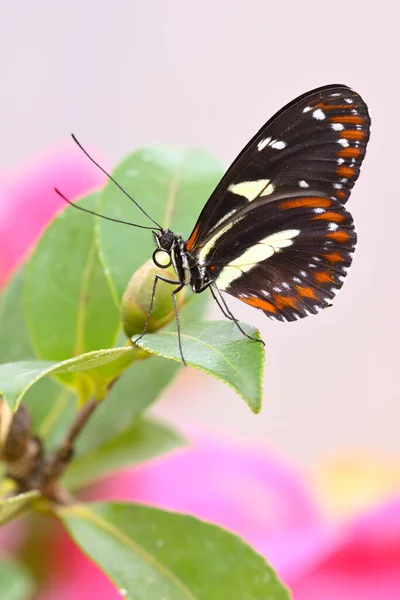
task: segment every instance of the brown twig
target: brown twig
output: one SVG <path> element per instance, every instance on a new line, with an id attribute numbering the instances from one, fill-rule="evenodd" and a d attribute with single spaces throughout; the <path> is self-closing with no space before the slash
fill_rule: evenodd
<path id="1" fill-rule="evenodd" d="M 6 469 L 6 475 L 18 484 L 18 491 L 38 490 L 42 496 L 55 503 L 64 505 L 72 503 L 73 499 L 68 492 L 59 485 L 58 481 L 68 465 L 73 455 L 75 442 L 98 405 L 98 400 L 90 399 L 77 414 L 60 446 L 54 451 L 46 455 L 43 453 L 41 441 L 31 433 L 31 419 L 27 409 L 22 404 L 17 410 L 11 420 L 6 438 L 1 449 L 0 458 L 4 461 Z"/>
<path id="2" fill-rule="evenodd" d="M 57 480 L 62 474 L 72 458 L 74 449 L 74 443 L 95 410 L 99 404 L 99 401 L 90 398 L 77 414 L 70 428 L 61 444 L 46 460 L 46 478 L 49 480 Z"/>

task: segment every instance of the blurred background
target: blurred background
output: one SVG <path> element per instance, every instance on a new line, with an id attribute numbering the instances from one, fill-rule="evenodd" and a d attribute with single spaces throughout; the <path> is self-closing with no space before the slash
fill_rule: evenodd
<path id="1" fill-rule="evenodd" d="M 73 145 L 69 135 L 73 130 L 109 167 L 137 146 L 152 144 L 203 148 L 219 156 L 227 166 L 262 124 L 280 107 L 303 92 L 327 83 L 345 83 L 361 94 L 369 106 L 373 124 L 370 145 L 362 172 L 348 205 L 356 221 L 359 239 L 353 267 L 333 309 L 316 317 L 293 323 L 275 323 L 237 301 L 229 303 L 237 316 L 259 327 L 266 343 L 267 359 L 264 405 L 261 416 L 254 416 L 232 390 L 207 376 L 188 369 L 155 410 L 177 423 L 203 423 L 237 437 L 264 442 L 299 464 L 307 465 L 342 448 L 393 455 L 400 451 L 400 396 L 398 380 L 399 316 L 399 233 L 400 205 L 397 188 L 399 123 L 398 32 L 400 9 L 397 2 L 312 3 L 226 0 L 194 2 L 179 0 L 58 2 L 14 0 L 0 5 L 1 92 L 0 97 L 1 136 L 0 167 L 5 173 L 52 149 Z M 211 317 L 221 318 L 217 308 L 211 309 Z"/>

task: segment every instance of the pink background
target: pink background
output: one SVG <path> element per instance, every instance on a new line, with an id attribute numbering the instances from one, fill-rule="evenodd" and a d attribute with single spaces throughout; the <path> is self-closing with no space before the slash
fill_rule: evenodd
<path id="1" fill-rule="evenodd" d="M 260 328 L 267 345 L 267 366 L 264 408 L 261 417 L 254 417 L 232 390 L 204 375 L 187 370 L 175 399 L 171 394 L 155 409 L 179 423 L 187 420 L 214 424 L 245 437 L 264 441 L 303 464 L 341 447 L 373 448 L 391 452 L 400 451 L 398 425 L 400 421 L 399 364 L 399 234 L 400 202 L 396 176 L 400 169 L 398 104 L 400 95 L 398 31 L 400 12 L 397 2 L 356 2 L 349 3 L 241 1 L 130 0 L 113 3 L 99 1 L 55 3 L 50 0 L 29 3 L 18 0 L 0 9 L 2 26 L 0 40 L 1 72 L 0 118 L 1 124 L 0 166 L 4 170 L 13 169 L 48 149 L 72 144 L 68 135 L 72 131 L 111 164 L 136 146 L 155 143 L 180 146 L 200 146 L 220 156 L 228 164 L 258 128 L 285 103 L 306 90 L 328 83 L 345 83 L 355 88 L 369 104 L 373 123 L 372 136 L 364 168 L 348 205 L 355 218 L 360 240 L 353 267 L 334 308 L 321 315 L 292 324 L 273 323 L 240 302 L 230 302 L 237 315 Z M 0 219 L 6 217 L 0 196 Z M 212 316 L 220 318 L 216 308 Z"/>

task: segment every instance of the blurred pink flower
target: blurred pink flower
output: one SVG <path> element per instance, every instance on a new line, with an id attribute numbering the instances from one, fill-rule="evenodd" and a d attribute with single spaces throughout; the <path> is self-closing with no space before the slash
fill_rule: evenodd
<path id="1" fill-rule="evenodd" d="M 55 214 L 66 203 L 53 191 L 56 185 L 68 198 L 73 199 L 101 184 L 104 180 L 103 174 L 90 163 L 75 147 L 71 146 L 70 150 L 50 153 L 14 171 L 0 174 L 0 287 L 37 238 L 44 227 Z"/>
<path id="2" fill-rule="evenodd" d="M 265 451 L 207 437 L 197 435 L 190 446 L 136 469 L 109 478 L 91 491 L 91 498 L 137 501 L 168 509 L 189 513 L 227 528 L 240 535 L 266 557 L 292 589 L 294 600 L 400 600 L 400 498 L 340 525 L 332 525 L 319 513 L 309 486 L 294 469 Z M 101 182 L 102 175 L 73 150 L 43 159 L 13 174 L 3 175 L 0 181 L 0 282 L 4 280 L 28 249 L 44 226 L 63 203 L 52 190 L 55 184 L 71 199 Z M 38 600 L 66 600 L 72 598 L 111 600 L 121 597 L 106 577 L 74 545 L 59 525 L 55 525 L 47 546 L 47 562 L 49 579 L 44 590 L 37 596 Z"/>
<path id="3" fill-rule="evenodd" d="M 190 446 L 138 468 L 109 478 L 91 491 L 90 498 L 133 501 L 191 514 L 220 525 L 240 535 L 266 557 L 289 587 L 295 600 L 400 600 L 400 499 L 337 526 L 324 521 L 315 506 L 310 490 L 295 470 L 265 451 L 222 441 L 213 437 L 196 436 Z M 82 555 L 65 533 L 59 531 L 50 554 L 54 561 L 50 568 L 52 577 L 46 590 L 37 600 L 66 600 L 71 597 L 94 598 L 101 600 L 117 600 L 120 596 L 113 586 L 101 572 Z"/>

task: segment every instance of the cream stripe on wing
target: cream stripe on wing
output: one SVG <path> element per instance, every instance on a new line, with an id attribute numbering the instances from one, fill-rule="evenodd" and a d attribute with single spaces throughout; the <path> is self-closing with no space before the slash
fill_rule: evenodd
<path id="1" fill-rule="evenodd" d="M 262 180 L 247 181 L 235 184 L 231 184 L 228 188 L 229 191 L 233 193 L 244 197 L 250 202 L 254 200 L 260 196 L 266 196 L 273 193 L 274 189 L 274 185 L 270 183 L 270 179 L 260 179 Z"/>
<path id="2" fill-rule="evenodd" d="M 293 244 L 293 240 L 301 231 L 297 229 L 291 229 L 278 232 L 270 235 L 248 249 L 240 256 L 226 266 L 222 271 L 217 279 L 217 283 L 220 289 L 224 290 L 228 288 L 231 283 L 236 279 L 240 277 L 243 272 L 247 273 L 255 266 L 259 263 L 269 258 L 275 253 L 280 251 L 280 250 Z"/>

